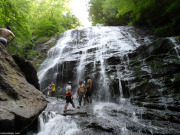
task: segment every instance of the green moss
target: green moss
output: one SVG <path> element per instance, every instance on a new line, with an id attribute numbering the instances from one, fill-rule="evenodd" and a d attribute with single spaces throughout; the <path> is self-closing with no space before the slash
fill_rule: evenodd
<path id="1" fill-rule="evenodd" d="M 87 117 L 87 115 L 82 113 L 83 114 L 79 114 L 80 117 Z"/>
<path id="2" fill-rule="evenodd" d="M 60 96 L 56 96 L 57 99 L 61 98 L 65 98 L 64 97 L 63 95 L 58 95 Z"/>
<path id="3" fill-rule="evenodd" d="M 136 69 L 141 70 L 141 67 L 139 66 L 135 66 L 133 67 L 132 68 L 132 69 Z"/>
<path id="4" fill-rule="evenodd" d="M 68 108 L 67 112 L 69 111 L 73 111 L 75 110 L 69 109 Z"/>
<path id="5" fill-rule="evenodd" d="M 46 47 L 46 49 L 50 49 L 56 42 L 55 41 L 51 41 Z"/>
<path id="6" fill-rule="evenodd" d="M 162 63 L 162 59 L 158 58 L 156 58 L 153 60 L 146 63 L 151 66 L 151 68 L 155 70 L 155 69 L 159 69 L 166 64 Z"/>
<path id="7" fill-rule="evenodd" d="M 180 76 L 175 76 L 175 82 L 179 82 L 180 80 Z"/>
<path id="8" fill-rule="evenodd" d="M 140 75 L 136 75 L 135 78 L 140 78 L 141 76 Z"/>
<path id="9" fill-rule="evenodd" d="M 38 60 L 34 61 L 33 66 L 34 66 L 42 59 L 36 59 Z"/>
<path id="10" fill-rule="evenodd" d="M 88 121 L 84 121 L 82 122 L 81 122 L 80 126 L 83 127 L 88 124 L 90 123 Z"/>
<path id="11" fill-rule="evenodd" d="M 111 78 L 109 74 L 107 74 L 107 76 L 111 81 Z"/>
<path id="12" fill-rule="evenodd" d="M 132 66 L 139 64 L 140 64 L 140 61 L 138 60 L 131 60 L 130 62 Z"/>
<path id="13" fill-rule="evenodd" d="M 41 38 L 40 38 L 35 41 L 35 44 L 40 44 L 45 42 L 49 40 L 51 38 L 45 37 Z"/>
<path id="14" fill-rule="evenodd" d="M 175 59 L 177 60 L 172 60 L 172 64 L 173 63 L 180 65 L 180 59 Z"/>
<path id="15" fill-rule="evenodd" d="M 93 69 L 91 69 L 90 72 L 93 72 Z"/>
<path id="16" fill-rule="evenodd" d="M 94 122 L 90 123 L 93 125 L 97 125 L 99 123 Z"/>
<path id="17" fill-rule="evenodd" d="M 38 69 L 43 62 L 44 62 L 45 58 L 45 57 L 40 58 L 42 59 L 37 59 L 33 64 L 33 66 L 36 68 L 34 69 Z"/>
<path id="18" fill-rule="evenodd" d="M 136 83 L 136 86 L 140 86 L 144 84 L 149 82 L 149 79 L 146 79 L 140 82 Z"/>

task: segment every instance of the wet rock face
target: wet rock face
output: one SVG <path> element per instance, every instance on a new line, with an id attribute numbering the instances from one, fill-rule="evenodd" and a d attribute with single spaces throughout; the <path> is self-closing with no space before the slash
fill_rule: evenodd
<path id="1" fill-rule="evenodd" d="M 92 106 L 83 106 L 74 108 L 70 105 L 69 105 L 66 113 L 63 112 L 64 105 L 66 101 L 61 98 L 56 99 L 55 96 L 47 99 L 49 102 L 46 108 L 39 118 L 40 125 L 39 129 L 40 134 L 43 134 L 44 132 L 49 133 L 59 134 L 63 132 L 64 134 L 70 130 L 74 129 L 74 135 L 95 134 L 100 135 L 104 134 L 107 135 L 111 134 L 115 135 L 124 134 L 130 135 L 128 134 L 137 135 L 141 134 L 145 135 L 149 134 L 168 135 L 176 135 L 180 134 L 179 120 L 180 116 L 177 112 L 167 112 L 160 106 L 157 107 L 157 110 L 151 108 L 155 104 L 148 104 L 149 108 L 143 107 L 139 107 L 129 104 L 128 100 L 125 100 L 119 104 L 115 103 L 106 102 L 100 103 L 94 101 Z M 76 107 L 78 105 L 78 101 L 75 98 L 74 101 Z M 47 128 L 42 128 L 45 126 Z"/>
<path id="2" fill-rule="evenodd" d="M 34 86 L 28 83 L 25 78 L 17 64 L 16 64 L 14 60 L 4 47 L 0 43 L 0 55 L 1 53 L 0 60 L 0 128 L 0 132 L 19 132 L 21 131 L 32 123 L 44 109 L 46 107 L 47 103 L 41 92 L 37 90 Z"/>
<path id="3" fill-rule="evenodd" d="M 40 90 L 40 86 L 38 82 L 39 80 L 37 76 L 37 72 L 33 66 L 30 62 L 24 59 L 19 55 L 14 55 L 12 56 L 16 63 L 19 67 L 20 69 L 23 73 L 23 74 L 28 82 L 33 85 L 36 89 Z"/>
<path id="4" fill-rule="evenodd" d="M 38 71 L 40 77 L 41 89 L 45 89 L 50 82 L 55 82 L 57 91 L 56 94 L 60 95 L 64 94 L 64 89 L 68 81 L 71 79 L 74 92 L 78 91 L 77 90 L 79 80 L 84 81 L 85 76 L 89 76 L 93 82 L 92 90 L 94 97 L 100 100 L 115 99 L 115 100 L 121 97 L 127 98 L 135 96 L 151 96 L 157 97 L 178 92 L 179 84 L 179 53 L 178 46 L 179 42 L 178 38 L 158 38 L 150 33 L 147 29 L 142 29 L 127 26 L 123 27 L 105 27 L 89 28 L 78 30 L 72 30 L 68 31 L 62 35 L 59 43 L 48 52 L 47 61 L 42 64 Z"/>
<path id="5" fill-rule="evenodd" d="M 180 72 L 179 68 L 180 62 L 179 52 L 180 52 L 179 38 L 162 38 L 156 39 L 154 36 L 146 34 L 139 29 L 137 33 L 135 28 L 130 26 L 122 26 L 120 27 L 95 27 L 78 30 L 70 30 L 65 33 L 57 45 L 48 52 L 48 57 L 38 70 L 38 74 L 40 79 L 41 90 L 45 88 L 52 80 L 56 85 L 56 94 L 60 97 L 64 97 L 64 89 L 68 81 L 72 81 L 73 94 L 77 93 L 77 88 L 79 80 L 84 80 L 85 76 L 89 76 L 93 82 L 92 94 L 94 107 L 90 109 L 86 107 L 80 111 L 78 110 L 75 111 L 69 110 L 66 116 L 70 115 L 82 129 L 82 134 L 94 134 L 93 130 L 97 131 L 101 134 L 111 132 L 115 134 L 119 134 L 123 133 L 136 135 L 141 134 L 179 134 L 180 129 L 179 129 L 180 87 Z M 100 104 L 97 107 L 98 101 L 110 101 L 106 105 Z M 57 103 L 57 107 L 58 111 L 62 111 L 59 107 L 64 108 L 64 104 Z M 53 103 L 46 111 L 52 111 L 54 108 L 54 100 Z M 76 105 L 78 104 L 78 100 L 74 99 Z M 112 104 L 111 101 L 115 102 L 116 106 Z"/>

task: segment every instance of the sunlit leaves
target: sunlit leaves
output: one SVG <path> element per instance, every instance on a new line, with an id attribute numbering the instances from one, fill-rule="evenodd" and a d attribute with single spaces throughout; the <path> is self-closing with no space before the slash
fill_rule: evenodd
<path id="1" fill-rule="evenodd" d="M 93 22 L 93 25 L 96 25 L 96 23 L 101 23 L 111 25 L 123 24 L 140 25 L 151 27 L 156 33 L 159 33 L 164 36 L 167 35 L 173 35 L 180 34 L 180 25 L 179 27 L 180 19 L 180 11 L 179 13 L 180 5 L 180 1 L 178 0 L 90 0 L 89 15 L 90 20 Z"/>
<path id="2" fill-rule="evenodd" d="M 30 55 L 33 51 L 27 50 L 26 46 L 25 48 L 25 43 L 30 41 L 33 36 L 32 37 L 32 32 L 35 37 L 50 36 L 52 36 L 58 33 L 61 33 L 68 29 L 72 28 L 76 28 L 76 27 L 81 25 L 78 19 L 70 13 L 70 11 L 68 7 L 68 2 L 71 0 L 0 0 L 0 28 L 5 27 L 9 24 L 12 28 L 12 32 L 15 34 L 16 38 L 11 43 L 8 47 L 9 52 L 13 54 L 20 54 L 24 56 L 26 55 L 27 51 L 29 51 Z M 65 12 L 68 12 L 68 14 L 64 15 Z"/>

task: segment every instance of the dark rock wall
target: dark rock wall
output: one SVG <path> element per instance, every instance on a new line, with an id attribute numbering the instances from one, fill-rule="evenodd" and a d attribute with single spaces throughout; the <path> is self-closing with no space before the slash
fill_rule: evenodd
<path id="1" fill-rule="evenodd" d="M 40 90 L 40 86 L 38 82 L 39 80 L 37 76 L 37 72 L 31 63 L 32 62 L 30 62 L 26 60 L 22 57 L 19 55 L 12 55 L 12 56 L 16 63 L 19 67 L 23 73 L 23 74 L 28 82 L 33 85 L 36 89 Z"/>

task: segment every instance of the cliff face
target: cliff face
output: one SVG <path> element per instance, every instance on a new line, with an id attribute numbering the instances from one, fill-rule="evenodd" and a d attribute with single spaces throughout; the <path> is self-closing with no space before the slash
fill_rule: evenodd
<path id="1" fill-rule="evenodd" d="M 32 123 L 45 108 L 47 104 L 47 102 L 43 96 L 43 94 L 39 91 L 32 85 L 28 83 L 26 79 L 23 75 L 20 69 L 11 56 L 7 51 L 1 43 L 0 45 L 0 128 L 0 132 L 18 132 L 22 130 Z"/>

